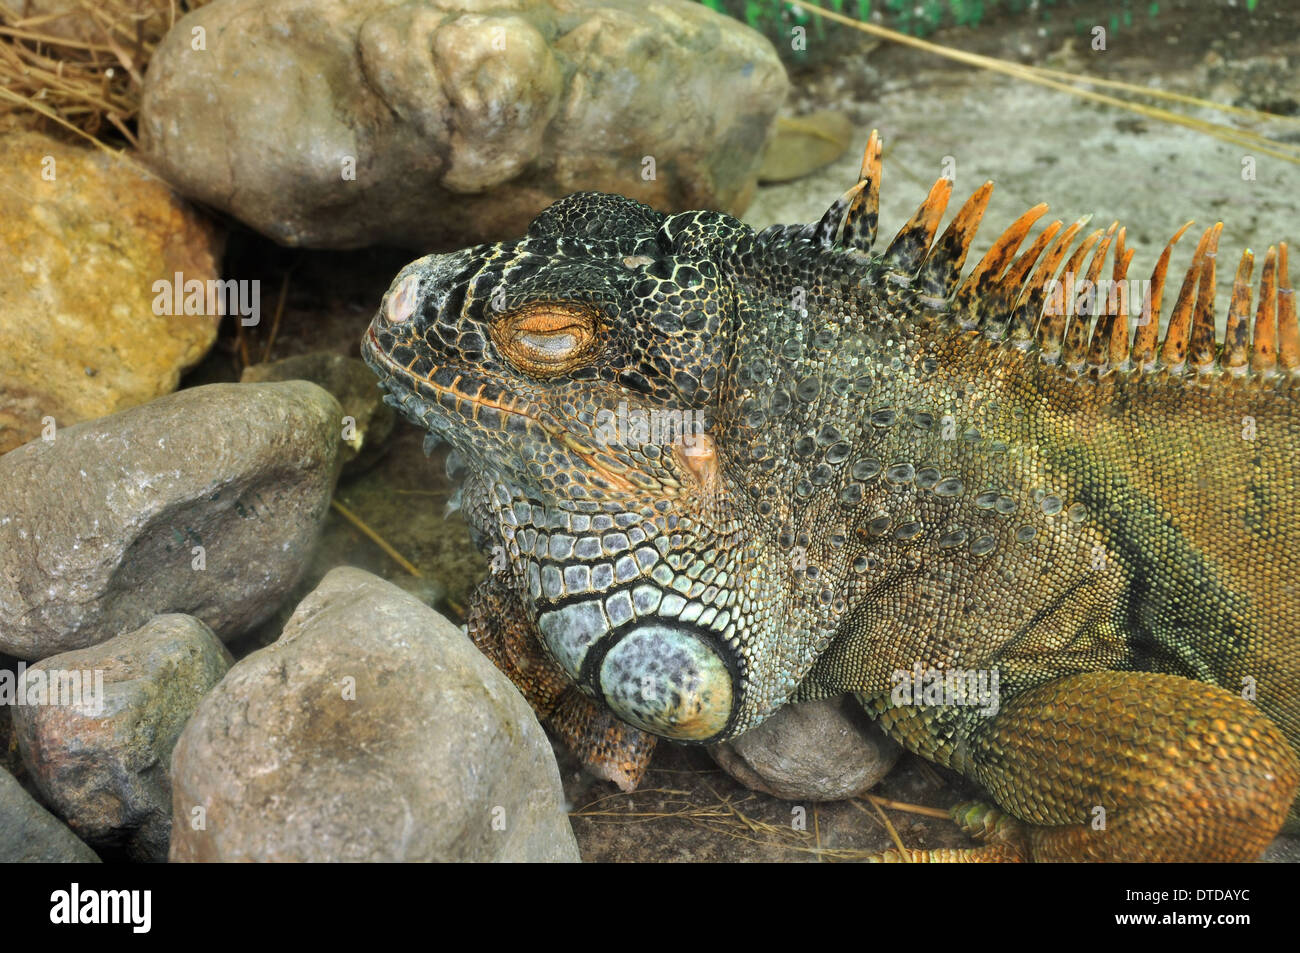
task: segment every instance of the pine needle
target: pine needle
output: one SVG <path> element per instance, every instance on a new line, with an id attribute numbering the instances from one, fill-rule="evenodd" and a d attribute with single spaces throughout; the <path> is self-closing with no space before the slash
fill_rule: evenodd
<path id="1" fill-rule="evenodd" d="M 424 574 L 412 563 L 403 556 L 375 531 L 371 528 L 346 506 L 335 499 L 331 501 L 331 506 L 356 528 L 377 545 L 406 571 L 411 575 L 420 578 L 424 578 Z"/>

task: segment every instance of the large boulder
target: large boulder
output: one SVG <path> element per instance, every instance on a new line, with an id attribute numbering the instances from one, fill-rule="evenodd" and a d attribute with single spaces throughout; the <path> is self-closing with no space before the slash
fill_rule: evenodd
<path id="1" fill-rule="evenodd" d="M 312 383 L 296 381 L 253 385 L 217 384 L 187 389 L 112 416 L 66 428 L 0 456 L 0 651 L 28 660 L 89 646 L 142 626 L 155 615 L 176 612 L 197 616 L 227 642 L 271 616 L 301 577 L 328 509 L 338 470 L 343 415 L 336 399 Z"/>
<path id="2" fill-rule="evenodd" d="M 789 84 L 771 43 L 734 20 L 685 0 L 282 0 L 217 0 L 180 19 L 155 52 L 146 77 L 140 124 L 143 147 L 163 176 L 188 195 L 220 208 L 283 244 L 341 249 L 382 242 L 431 250 L 520 235 L 535 214 L 558 198 L 582 189 L 623 193 L 664 210 L 714 208 L 739 214 L 752 197 L 764 144 Z"/>
<path id="3" fill-rule="evenodd" d="M 0 454 L 35 438 L 49 425 L 61 427 L 109 414 L 176 390 L 180 372 L 199 361 L 215 340 L 220 314 L 206 309 L 208 282 L 216 278 L 222 240 L 215 228 L 136 162 L 86 147 L 69 145 L 33 132 L 9 132 L 0 137 Z M 203 285 L 204 313 L 174 313 L 176 275 Z M 170 292 L 162 296 L 158 282 L 165 283 Z"/>
<path id="4" fill-rule="evenodd" d="M 398 587 L 360 570 L 346 567 L 332 570 L 298 608 L 278 641 L 238 662 L 200 705 L 173 752 L 174 823 L 172 861 L 577 861 L 553 752 L 531 709 L 506 677 L 478 652 L 463 631 Z"/>

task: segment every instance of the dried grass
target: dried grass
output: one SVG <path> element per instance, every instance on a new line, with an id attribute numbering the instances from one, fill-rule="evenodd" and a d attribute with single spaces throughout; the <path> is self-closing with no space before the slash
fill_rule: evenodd
<path id="1" fill-rule="evenodd" d="M 586 819 L 595 824 L 626 825 L 653 824 L 669 821 L 686 822 L 705 831 L 709 837 L 727 837 L 769 849 L 807 855 L 821 862 L 862 861 L 878 855 L 878 851 L 853 848 L 829 848 L 821 843 L 817 804 L 811 804 L 811 830 L 795 829 L 787 820 L 774 824 L 752 816 L 746 809 L 760 811 L 764 797 L 747 790 L 725 796 L 703 781 L 713 800 L 702 803 L 699 791 L 664 787 L 642 788 L 631 794 L 612 792 L 598 797 L 582 807 L 570 812 L 570 817 Z M 896 811 L 950 821 L 950 813 L 945 810 L 892 800 L 869 794 L 848 803 L 879 821 L 899 850 L 906 852 L 906 847 L 884 810 Z M 648 798 L 659 805 L 655 810 L 639 809 Z M 657 770 L 663 773 L 685 773 L 695 775 L 709 772 Z M 874 813 L 868 812 L 859 801 L 870 803 Z"/>
<path id="2" fill-rule="evenodd" d="M 144 71 L 154 49 L 178 18 L 210 0 L 4 0 L 0 5 L 0 123 L 6 126 L 20 125 L 51 126 L 86 137 L 106 146 L 108 140 L 121 140 L 137 146 L 134 127 L 141 100 Z"/>

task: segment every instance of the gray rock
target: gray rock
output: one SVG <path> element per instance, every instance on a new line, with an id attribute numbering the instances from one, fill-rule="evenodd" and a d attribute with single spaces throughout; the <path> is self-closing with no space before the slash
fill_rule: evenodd
<path id="1" fill-rule="evenodd" d="M 1260 859 L 1262 862 L 1275 863 L 1300 863 L 1300 837 L 1293 833 L 1278 836 L 1266 849 Z"/>
<path id="2" fill-rule="evenodd" d="M 0 651 L 31 660 L 92 645 L 139 627 L 159 613 L 181 612 L 199 617 L 227 641 L 266 618 L 299 578 L 326 513 L 337 475 L 342 413 L 334 398 L 314 384 L 299 381 L 258 385 L 216 384 L 184 390 L 108 417 L 59 430 L 52 441 L 35 440 L 0 457 Z"/>
<path id="3" fill-rule="evenodd" d="M 6 771 L 0 770 L 0 863 L 96 863 L 100 858 L 57 818 L 46 810 Z"/>
<path id="4" fill-rule="evenodd" d="M 47 658 L 27 670 L 25 684 L 70 685 L 74 676 L 82 697 L 57 699 L 51 690 L 46 703 L 14 707 L 14 729 L 26 768 L 46 800 L 84 841 L 98 848 L 124 848 L 132 860 L 158 862 L 167 860 L 171 823 L 170 755 L 176 740 L 200 700 L 222 677 L 234 659 L 206 625 L 189 615 L 160 615 L 137 630 L 92 647 Z"/>
<path id="5" fill-rule="evenodd" d="M 747 733 L 708 749 L 718 765 L 745 786 L 786 800 L 803 801 L 833 801 L 858 796 L 874 786 L 890 771 L 901 753 L 900 745 L 885 737 L 854 700 L 848 696 L 787 706 Z"/>
<path id="6" fill-rule="evenodd" d="M 668 211 L 711 207 L 739 214 L 752 198 L 764 144 L 789 82 L 770 42 L 736 21 L 687 0 L 495 0 L 278 0 L 222 0 L 183 16 L 154 53 L 145 81 L 140 124 L 143 147 L 163 177 L 184 193 L 228 212 L 282 244 L 345 249 L 379 242 L 432 250 L 520 235 L 535 213 L 570 192 L 588 189 L 622 193 Z M 193 49 L 200 28 L 204 50 Z"/>
<path id="7" fill-rule="evenodd" d="M 333 394 L 344 410 L 343 475 L 349 476 L 365 470 L 377 460 L 393 430 L 396 413 L 384 403 L 373 372 L 359 359 L 328 352 L 315 352 L 246 367 L 241 376 L 241 384 L 301 379 L 313 382 Z"/>
<path id="8" fill-rule="evenodd" d="M 395 586 L 360 570 L 347 567 L 332 570 L 298 608 L 278 641 L 237 663 L 191 719 L 173 753 L 174 823 L 172 861 L 576 861 L 577 849 L 564 809 L 558 772 L 550 746 L 526 701 L 456 626 Z"/>

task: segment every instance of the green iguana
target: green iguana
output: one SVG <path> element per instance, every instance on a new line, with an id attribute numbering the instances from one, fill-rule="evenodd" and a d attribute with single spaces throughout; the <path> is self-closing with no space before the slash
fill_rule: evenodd
<path id="1" fill-rule="evenodd" d="M 876 252 L 881 143 L 873 132 L 859 181 L 815 224 L 753 230 L 728 215 L 704 211 L 665 215 L 618 195 L 575 193 L 540 213 L 522 239 L 417 259 L 396 277 L 362 343 L 365 357 L 406 417 L 452 443 L 469 464 L 464 507 L 478 543 L 495 551 L 494 569 L 469 610 L 470 634 L 523 691 L 542 718 L 598 773 L 630 789 L 644 771 L 655 736 L 709 744 L 741 734 L 791 702 L 853 692 L 891 738 L 981 784 L 998 807 L 962 812 L 967 830 L 993 833 L 983 847 L 916 855 L 916 859 L 1254 859 L 1295 811 L 1300 760 L 1300 339 L 1284 244 L 1268 250 L 1252 315 L 1252 252 L 1237 267 L 1224 341 L 1215 340 L 1216 225 L 1202 235 L 1161 341 L 1158 331 L 1173 238 L 1147 282 L 1129 282 L 1125 230 L 1052 222 L 1017 256 L 1044 204 L 1016 219 L 965 279 L 962 265 L 993 189 L 985 182 L 934 241 L 953 183 L 943 178 L 886 249 Z M 997 695 L 973 705 L 961 687 L 991 674 Z"/>

